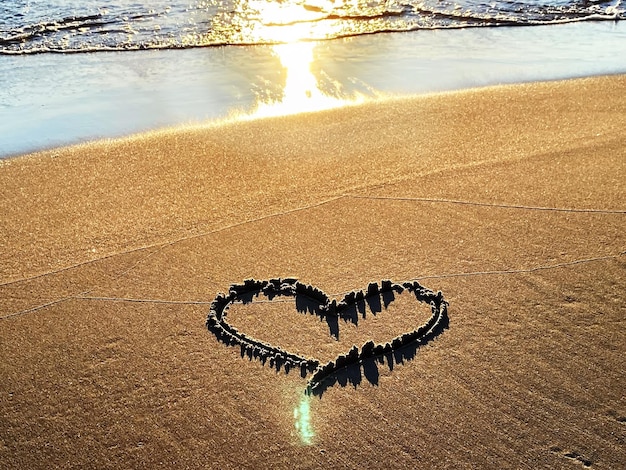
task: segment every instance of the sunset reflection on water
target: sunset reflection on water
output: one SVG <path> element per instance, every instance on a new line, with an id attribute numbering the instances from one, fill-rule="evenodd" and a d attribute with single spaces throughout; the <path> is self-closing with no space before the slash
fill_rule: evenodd
<path id="1" fill-rule="evenodd" d="M 282 90 L 282 95 L 279 99 L 269 100 L 259 100 L 251 116 L 255 118 L 277 116 L 324 110 L 362 102 L 365 98 L 363 94 L 355 93 L 350 96 L 342 93 L 340 85 L 331 81 L 325 90 L 321 88 L 319 80 L 311 70 L 315 60 L 314 51 L 318 44 L 311 42 L 295 42 L 291 43 L 279 44 L 272 46 L 272 53 L 278 57 L 285 72 L 285 80 Z"/>
<path id="2" fill-rule="evenodd" d="M 309 40 L 313 36 L 311 28 L 315 27 L 318 33 L 321 27 L 328 30 L 329 37 L 336 33 L 336 22 L 327 20 L 323 22 L 318 21 L 327 16 L 324 4 L 332 6 L 332 2 L 321 0 L 315 8 L 292 2 L 246 2 L 246 8 L 257 11 L 257 20 L 243 26 L 245 31 L 256 42 L 272 43 L 271 49 L 274 56 L 278 58 L 284 71 L 284 84 L 279 98 L 259 98 L 255 108 L 250 117 L 255 118 L 277 116 L 324 110 L 362 102 L 365 97 L 359 93 L 347 94 L 343 92 L 340 84 L 324 76 L 324 88 L 320 83 L 320 76 L 313 73 L 313 68 L 316 63 L 315 50 L 320 43 Z M 258 93 L 260 97 L 268 94 Z"/>

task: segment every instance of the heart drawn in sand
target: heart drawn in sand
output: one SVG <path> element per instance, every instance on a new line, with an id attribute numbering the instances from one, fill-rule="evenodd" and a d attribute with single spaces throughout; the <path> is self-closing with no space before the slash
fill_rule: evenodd
<path id="1" fill-rule="evenodd" d="M 306 391 L 309 394 L 321 395 L 324 390 L 335 383 L 334 379 L 343 371 L 366 366 L 386 357 L 391 361 L 404 351 L 405 357 L 413 357 L 417 349 L 431 341 L 448 327 L 447 304 L 441 292 L 435 293 L 423 287 L 416 280 L 399 284 L 385 279 L 380 284 L 370 283 L 365 291 L 351 291 L 341 300 L 331 299 L 324 292 L 313 286 L 304 284 L 293 278 L 266 280 L 246 279 L 243 284 L 233 284 L 227 294 L 219 293 L 211 304 L 206 326 L 220 342 L 233 346 L 241 346 L 241 355 L 267 363 L 278 370 L 283 366 L 287 372 L 292 368 L 299 368 L 303 377 L 312 372 Z M 404 291 L 414 294 L 417 301 L 431 305 L 431 315 L 426 322 L 415 329 L 402 334 L 383 344 L 376 344 L 370 339 L 359 348 L 354 345 L 349 351 L 322 365 L 317 359 L 305 357 L 253 338 L 239 331 L 227 321 L 228 308 L 234 303 L 249 303 L 261 293 L 271 301 L 281 297 L 295 297 L 296 307 L 299 311 L 314 313 L 327 322 L 332 336 L 339 337 L 339 319 L 356 322 L 359 311 L 364 312 L 364 304 L 380 306 L 381 297 L 386 308 L 394 299 L 394 293 L 400 294 Z"/>

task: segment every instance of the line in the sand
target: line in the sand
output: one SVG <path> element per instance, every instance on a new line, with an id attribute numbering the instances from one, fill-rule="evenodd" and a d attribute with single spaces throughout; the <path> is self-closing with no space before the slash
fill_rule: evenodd
<path id="1" fill-rule="evenodd" d="M 211 301 L 183 301 L 156 299 L 124 298 L 112 297 L 89 296 L 87 294 L 92 290 L 88 290 L 77 294 L 68 296 L 48 302 L 23 310 L 5 315 L 0 317 L 0 320 L 7 319 L 35 312 L 42 309 L 62 303 L 73 300 L 105 301 L 112 302 L 125 302 L 140 303 L 161 304 L 184 305 L 210 305 Z"/>
<path id="2" fill-rule="evenodd" d="M 252 219 L 249 219 L 201 233 L 191 235 L 166 242 L 141 247 L 121 252 L 112 253 L 100 258 L 79 263 L 43 273 L 38 274 L 34 276 L 11 281 L 1 284 L 0 287 L 29 281 L 56 274 L 111 258 L 115 256 L 128 254 L 154 248 L 157 250 L 149 253 L 130 267 L 117 275 L 114 279 L 119 279 L 123 277 L 138 266 L 148 258 L 160 252 L 166 248 L 180 242 L 209 235 L 247 224 L 267 219 L 318 207 L 345 197 L 341 195 L 314 203 L 306 206 L 298 207 L 266 215 Z M 92 287 L 88 289 L 72 295 L 20 311 L 11 313 L 4 316 L 0 316 L 0 320 L 2 320 L 31 313 L 53 305 L 74 299 L 82 298 L 87 299 L 85 295 L 92 291 L 96 287 Z"/>
<path id="3" fill-rule="evenodd" d="M 382 196 L 370 196 L 350 194 L 343 194 L 309 205 L 265 215 L 224 226 L 208 231 L 187 236 L 164 242 L 110 254 L 97 259 L 91 260 L 33 276 L 0 284 L 0 287 L 29 281 L 50 275 L 58 274 L 62 272 L 101 261 L 120 255 L 143 251 L 152 248 L 156 249 L 117 275 L 116 279 L 123 277 L 146 260 L 166 248 L 180 242 L 217 233 L 244 225 L 321 206 L 344 198 L 379 200 L 406 201 L 455 204 L 515 209 L 565 212 L 609 214 L 626 214 L 626 210 L 587 209 L 532 206 L 479 202 L 438 198 L 421 198 Z M 614 259 L 624 255 L 626 250 L 616 255 L 582 259 L 564 263 L 522 269 L 467 272 L 463 273 L 452 273 L 415 277 L 416 280 L 487 275 L 498 275 L 528 273 L 543 270 L 560 268 L 583 263 Z M 174 301 L 151 299 L 95 298 L 84 296 L 94 289 L 92 288 L 72 295 L 0 317 L 1 320 L 30 313 L 69 300 L 78 298 L 96 300 L 163 303 L 180 304 L 202 304 L 201 301 Z"/>
<path id="4" fill-rule="evenodd" d="M 611 214 L 626 214 L 626 210 L 615 209 L 573 208 L 566 208 L 539 206 L 533 206 L 499 203 L 493 203 L 442 198 L 407 197 L 397 196 L 374 196 L 351 194 L 343 194 L 316 203 L 245 220 L 211 230 L 182 237 L 168 241 L 144 246 L 124 251 L 112 253 L 105 256 L 27 277 L 6 282 L 0 283 L 0 287 L 29 281 L 99 262 L 113 257 L 156 248 L 153 252 L 149 253 L 126 270 L 116 276 L 121 277 L 129 273 L 146 260 L 166 248 L 180 242 L 213 234 L 247 224 L 252 223 L 317 207 L 345 198 L 377 200 L 406 201 L 452 204 L 526 210 L 584 213 Z"/>
<path id="5" fill-rule="evenodd" d="M 141 303 L 167 304 L 180 305 L 210 305 L 212 301 L 183 300 L 148 299 L 140 298 L 111 297 L 102 296 L 77 296 L 72 298 L 78 300 L 103 301 L 118 302 Z"/>
<path id="6" fill-rule="evenodd" d="M 433 275 L 419 276 L 410 280 L 441 279 L 459 277 L 466 277 L 486 275 L 506 275 L 530 273 L 545 270 L 557 269 L 576 265 L 610 260 L 619 258 L 626 255 L 626 249 L 618 254 L 598 257 L 579 259 L 568 262 L 518 269 L 449 273 Z M 88 291 L 84 291 L 73 296 L 69 296 L 18 312 L 13 313 L 0 317 L 1 320 L 34 312 L 44 308 L 71 300 L 99 301 L 116 302 L 143 303 L 181 305 L 210 305 L 211 301 L 187 300 L 174 300 L 158 299 L 111 297 L 97 296 L 87 296 Z M 347 292 L 328 294 L 332 297 L 338 297 L 347 293 Z M 251 300 L 250 303 L 264 303 L 270 301 L 260 300 Z M 274 303 L 282 300 L 273 300 Z"/>
<path id="7" fill-rule="evenodd" d="M 345 195 L 340 195 L 305 206 L 298 207 L 264 215 L 259 217 L 248 219 L 207 231 L 189 235 L 172 240 L 171 241 L 155 245 L 159 247 L 159 250 L 181 242 L 210 235 L 251 223 L 265 220 L 271 218 L 289 214 L 306 210 L 324 205 L 346 197 Z"/>
<path id="8" fill-rule="evenodd" d="M 81 262 L 66 266 L 53 270 L 22 278 L 0 283 L 0 287 L 3 287 L 24 282 L 32 281 L 44 277 L 62 273 L 71 270 L 106 260 L 117 256 L 138 252 L 152 248 L 159 245 L 155 245 L 145 246 L 132 249 L 125 251 L 117 252 L 108 254 L 101 257 Z"/>
<path id="9" fill-rule="evenodd" d="M 211 230 L 190 235 L 163 242 L 151 244 L 123 251 L 111 253 L 101 257 L 52 270 L 31 276 L 0 283 L 0 287 L 31 281 L 40 278 L 61 273 L 70 270 L 109 259 L 116 256 L 129 254 L 155 248 L 156 250 L 148 254 L 124 271 L 118 274 L 118 277 L 122 277 L 134 269 L 148 258 L 160 252 L 161 250 L 180 242 L 213 234 L 241 226 L 246 224 L 261 221 L 270 218 L 289 214 L 321 206 L 326 204 L 347 197 L 343 195 L 339 195 L 328 199 L 305 206 L 288 209 L 284 211 L 268 214 L 252 219 L 248 219 L 228 225 L 216 228 Z"/>
<path id="10" fill-rule="evenodd" d="M 278 212 L 264 215 L 256 218 L 248 219 L 211 230 L 182 237 L 166 242 L 160 244 L 156 244 L 152 246 L 158 248 L 153 252 L 151 253 L 127 270 L 120 274 L 120 277 L 127 274 L 148 258 L 156 254 L 169 247 L 181 242 L 214 234 L 251 223 L 262 221 L 271 218 L 302 211 L 321 206 L 346 197 L 344 195 L 340 195 L 305 206 L 293 208 Z"/>
<path id="11" fill-rule="evenodd" d="M 14 317 L 28 314 L 50 306 L 51 306 L 76 298 L 73 296 L 70 296 L 54 300 L 46 303 L 20 311 L 11 313 L 0 317 L 0 320 L 8 319 Z"/>
<path id="12" fill-rule="evenodd" d="M 566 212 L 583 213 L 618 214 L 626 214 L 626 210 L 614 209 L 598 209 L 592 208 L 588 209 L 580 208 L 567 208 L 540 206 L 532 206 L 512 204 L 471 201 L 440 198 L 407 197 L 395 196 L 373 196 L 349 194 L 345 194 L 345 197 L 357 199 L 385 200 L 402 201 L 409 201 L 435 203 L 457 204 L 464 205 L 479 206 L 499 208 L 544 211 Z"/>
<path id="13" fill-rule="evenodd" d="M 622 256 L 626 255 L 626 251 L 623 251 L 618 254 L 592 258 L 580 259 L 567 262 L 550 265 L 534 266 L 536 267 L 529 268 L 506 270 L 478 271 L 473 272 L 451 273 L 436 275 L 421 276 L 413 279 L 415 280 L 434 279 L 460 277 L 464 277 L 486 275 L 500 275 L 519 274 L 530 273 L 545 270 L 555 269 L 593 262 L 605 261 L 612 259 L 616 259 Z"/>

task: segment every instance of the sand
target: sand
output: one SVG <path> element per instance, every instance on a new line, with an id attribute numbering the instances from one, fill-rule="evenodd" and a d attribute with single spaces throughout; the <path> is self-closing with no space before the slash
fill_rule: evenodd
<path id="1" fill-rule="evenodd" d="M 159 132 L 53 150 L 0 162 L 0 377 L 0 465 L 4 468 L 579 468 L 620 468 L 626 464 L 626 381 L 624 377 L 626 298 L 626 76 L 612 76 L 559 82 L 506 86 L 372 103 L 313 114 Z M 321 397 L 305 397 L 306 379 L 241 357 L 240 349 L 223 345 L 204 327 L 211 300 L 235 282 L 293 276 L 335 297 L 383 279 L 416 280 L 448 301 L 449 328 L 401 364 L 378 366 L 379 380 L 329 387 Z M 324 321 L 297 312 L 294 302 L 267 302 L 232 306 L 232 323 L 263 338 L 325 361 L 369 339 L 382 343 L 413 328 L 428 316 L 420 304 L 406 299 L 354 324 L 342 322 L 339 342 L 332 339 Z"/>

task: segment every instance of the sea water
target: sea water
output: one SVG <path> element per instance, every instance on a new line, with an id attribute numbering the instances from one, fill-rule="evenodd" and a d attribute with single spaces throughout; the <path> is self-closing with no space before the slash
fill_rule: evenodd
<path id="1" fill-rule="evenodd" d="M 222 45 L 263 44 L 304 39 L 317 40 L 384 32 L 479 27 L 522 26 L 584 21 L 613 21 L 626 18 L 620 0 L 551 0 L 513 1 L 439 0 L 208 0 L 152 0 L 145 2 L 124 0 L 102 1 L 86 0 L 4 0 L 0 5 L 0 52 L 17 54 L 51 52 L 184 48 Z"/>
<path id="2" fill-rule="evenodd" d="M 384 95 L 429 92 L 495 84 L 626 72 L 626 11 L 620 1 L 581 1 L 561 0 L 510 2 L 427 0 L 423 1 L 261 0 L 114 1 L 68 0 L 5 0 L 0 3 L 0 157 L 101 137 L 116 136 L 174 124 L 202 122 L 234 114 L 270 115 L 319 109 Z"/>

